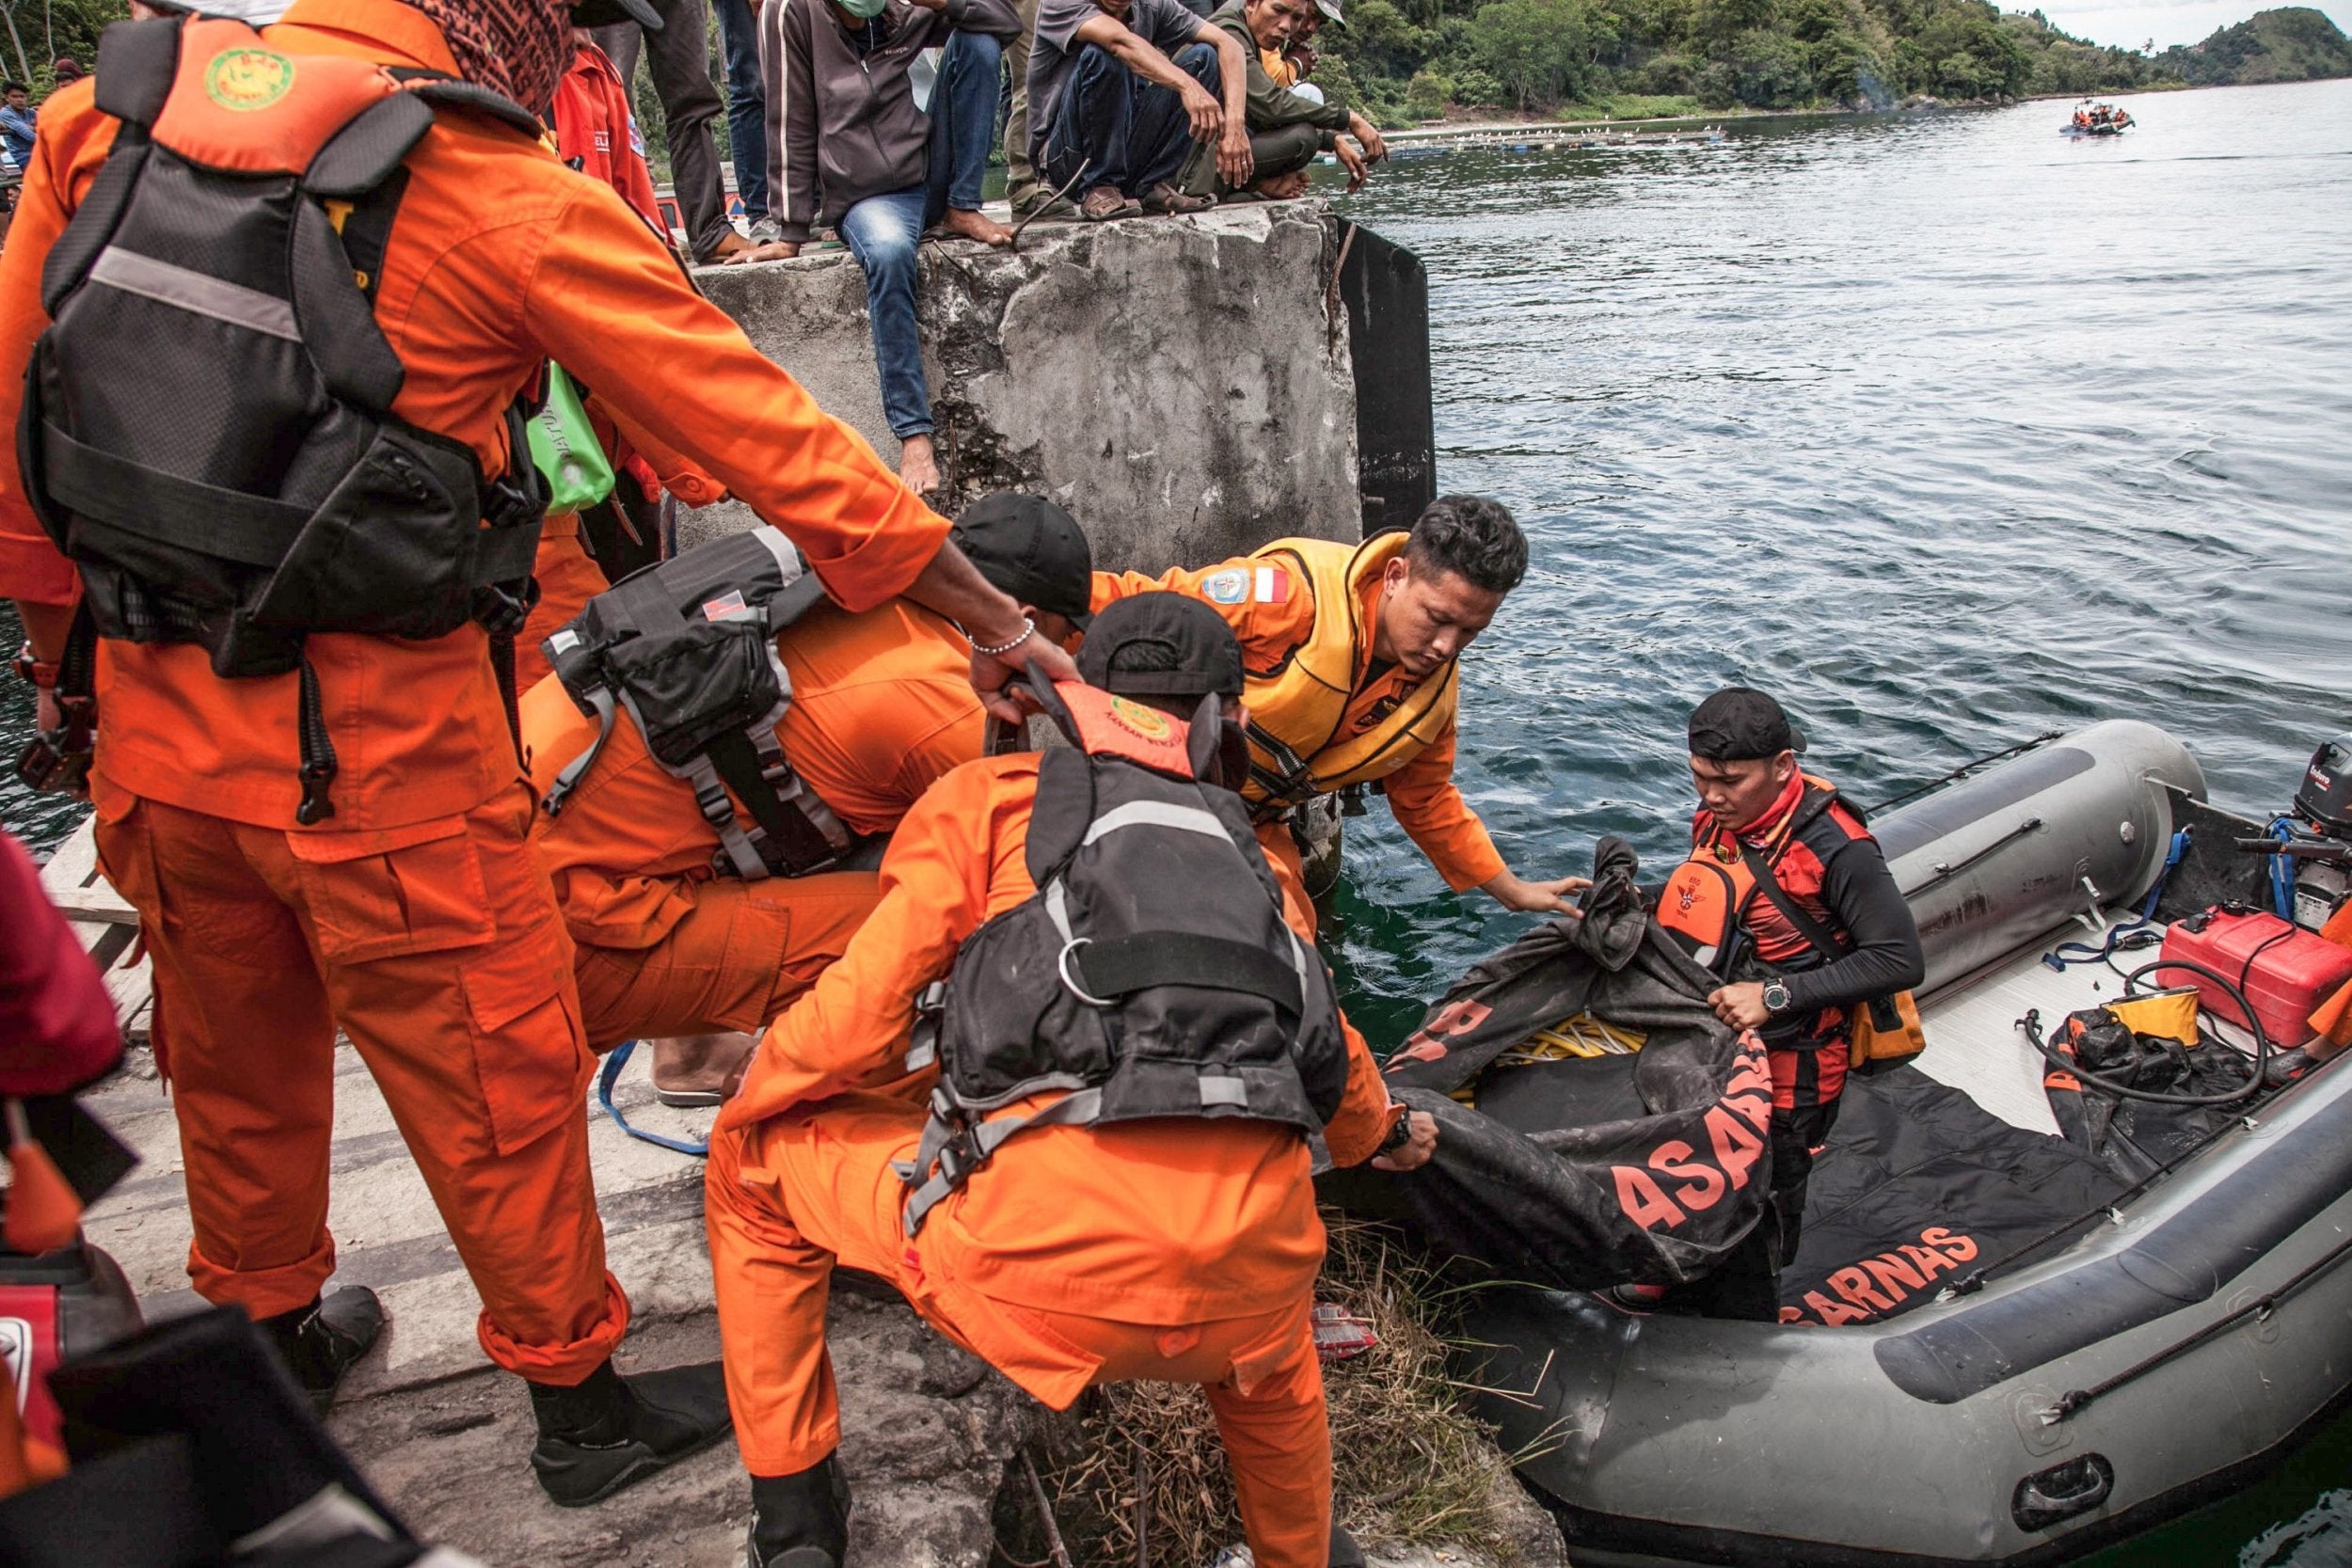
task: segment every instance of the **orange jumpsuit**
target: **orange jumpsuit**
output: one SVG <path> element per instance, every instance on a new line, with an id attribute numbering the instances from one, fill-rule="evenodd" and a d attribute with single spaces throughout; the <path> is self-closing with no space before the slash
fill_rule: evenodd
<path id="1" fill-rule="evenodd" d="M 97 668 L 101 723 L 92 784 L 103 865 L 140 915 L 155 971 L 154 1049 L 174 1087 L 195 1234 L 188 1268 L 200 1294 L 267 1316 L 309 1303 L 335 1267 L 326 1216 L 335 1028 L 346 1030 L 374 1074 L 484 1301 L 480 1338 L 495 1362 L 545 1383 L 575 1383 L 605 1360 L 627 1325 L 628 1301 L 606 1271 L 587 1159 L 583 1092 L 593 1066 L 580 1033 L 567 933 L 524 836 L 531 810 L 479 626 L 427 641 L 318 634 L 307 642 L 340 764 L 331 819 L 299 830 L 295 676 L 221 681 L 199 645 L 103 642 Z M 659 241 L 610 188 L 576 177 L 531 135 L 474 115 L 446 114 L 420 143 L 380 272 L 376 316 L 407 372 L 393 411 L 413 423 L 469 442 L 490 472 L 506 466 L 501 411 L 548 356 L 571 367 L 658 440 L 687 452 L 765 515 L 796 520 L 790 531 L 835 600 L 856 610 L 889 601 L 929 563 L 947 528 L 688 284 Z M 96 175 L 117 128 L 80 83 L 50 99 L 0 269 L 0 416 L 14 423 L 30 347 L 46 322 L 39 295 L 42 262 Z M 455 65 L 437 26 L 396 0 L 299 0 L 265 37 L 287 55 L 334 54 L 446 72 Z M 0 594 L 36 606 L 70 606 L 79 584 L 28 510 L 12 452 L 0 460 Z"/>
<path id="2" fill-rule="evenodd" d="M 558 87 L 552 115 L 557 155 L 567 165 L 612 187 L 665 243 L 667 239 L 654 186 L 631 119 L 627 92 L 611 59 L 592 42 L 581 42 Z M 605 573 L 584 548 L 578 515 L 549 515 L 543 528 L 532 570 L 540 595 L 515 644 L 516 690 L 527 690 L 550 672 L 541 648 L 545 640 L 580 613 L 589 600 L 611 585 Z M 635 448 L 650 445 L 621 438 L 609 411 L 591 402 L 590 410 L 599 438 L 618 468 L 628 465 L 644 485 L 656 483 L 657 471 Z M 723 488 L 672 454 L 659 478 L 688 506 L 707 506 L 725 498 Z"/>
<path id="3" fill-rule="evenodd" d="M 1179 592 L 1207 603 L 1229 622 L 1241 644 L 1245 671 L 1251 684 L 1265 680 L 1316 632 L 1316 606 L 1288 567 L 1244 556 L 1199 569 L 1175 568 L 1155 577 L 1138 573 L 1095 573 L 1091 608 L 1098 611 L 1119 598 L 1156 590 Z M 1439 740 L 1419 750 L 1380 783 L 1393 816 L 1454 892 L 1483 885 L 1506 868 L 1486 830 L 1453 781 L 1456 730 L 1450 723 Z M 1399 665 L 1375 669 L 1370 646 L 1362 651 L 1341 734 L 1352 734 L 1371 725 L 1418 685 Z M 1287 825 L 1278 819 L 1259 823 L 1258 835 L 1280 885 L 1294 927 L 1311 938 L 1316 917 L 1305 891 L 1299 848 Z M 1376 575 L 1363 586 L 1360 616 L 1364 626 L 1373 625 L 1382 587 Z M 1246 586 L 1238 598 L 1212 594 L 1205 588 L 1212 577 L 1232 582 L 1237 574 Z M 1315 737 L 1282 736 L 1288 742 L 1311 748 Z"/>
<path id="4" fill-rule="evenodd" d="M 916 991 L 948 971 L 965 937 L 1035 892 L 1023 857 L 1039 769 L 1035 754 L 975 761 L 944 777 L 905 818 L 882 870 L 882 898 L 845 956 L 771 1028 L 711 1138 L 707 1215 L 731 1404 L 744 1463 L 755 1477 L 792 1474 L 818 1463 L 838 1445 L 838 1415 L 822 1325 L 835 1259 L 892 1280 L 930 1322 L 1056 1409 L 1092 1385 L 1144 1378 L 1205 1384 L 1228 1452 L 1249 1541 L 1264 1568 L 1320 1568 L 1327 1561 L 1331 1484 L 1328 1435 L 1310 1323 L 1312 1285 L 1325 1250 L 1302 1138 L 1266 1124 L 1190 1120 L 1037 1130 L 1014 1138 L 907 1239 L 893 1161 L 913 1158 L 925 1115 L 918 1101 L 936 1073 L 900 1078 Z M 1326 1132 L 1333 1160 L 1353 1164 L 1372 1154 L 1394 1116 L 1372 1059 L 1352 1040 L 1348 1094 Z M 998 1114 L 1032 1113 L 1058 1098 L 1049 1091 Z"/>
<path id="5" fill-rule="evenodd" d="M 626 1039 L 761 1028 L 837 958 L 880 896 L 872 872 L 842 872 L 750 882 L 711 874 L 719 838 L 697 808 L 691 789 L 655 761 L 634 725 L 623 721 L 560 815 L 536 820 L 532 846 L 550 876 L 577 948 L 577 976 L 589 1041 L 600 1051 Z M 858 834 L 888 834 L 935 779 L 981 754 L 985 719 L 968 681 L 969 644 L 947 620 L 903 601 L 853 615 L 820 605 L 777 640 L 794 696 L 776 735 L 803 781 Z M 593 741 L 596 728 L 551 676 L 522 697 L 522 727 L 533 784 L 542 792 Z"/>

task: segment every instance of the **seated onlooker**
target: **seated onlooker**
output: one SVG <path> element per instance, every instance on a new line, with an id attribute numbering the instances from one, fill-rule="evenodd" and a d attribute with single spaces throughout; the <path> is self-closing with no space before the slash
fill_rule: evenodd
<path id="1" fill-rule="evenodd" d="M 835 227 L 866 276 L 870 320 L 885 416 L 901 447 L 898 475 L 918 495 L 936 490 L 941 483 L 915 313 L 917 245 L 930 226 L 990 245 L 1006 245 L 1012 234 L 981 212 L 983 178 L 993 139 L 1002 43 L 1019 34 L 1019 20 L 1010 0 L 778 0 L 761 10 L 762 57 L 768 71 L 769 184 L 783 238 L 732 259 L 750 262 L 794 257 L 818 222 Z M 926 53 L 945 45 L 934 69 Z"/>
<path id="2" fill-rule="evenodd" d="M 36 135 L 36 113 L 31 104 L 28 88 L 23 83 L 8 81 L 0 85 L 0 143 L 19 170 L 28 167 Z"/>
<path id="3" fill-rule="evenodd" d="M 86 73 L 74 57 L 61 55 L 53 61 L 53 77 L 56 87 L 62 87 L 81 79 Z"/>
<path id="4" fill-rule="evenodd" d="M 1376 130 L 1362 116 L 1324 102 L 1322 94 L 1294 91 L 1295 66 L 1283 57 L 1302 33 L 1311 34 L 1325 15 L 1338 16 L 1339 7 L 1329 0 L 1228 0 L 1213 16 L 1215 24 L 1235 38 L 1248 55 L 1247 120 L 1255 172 L 1251 189 L 1261 196 L 1285 199 L 1306 194 L 1308 166 L 1319 151 L 1331 150 L 1348 172 L 1351 189 L 1361 187 L 1370 165 L 1386 157 L 1386 148 Z M 1278 79 L 1266 64 L 1269 55 L 1284 64 L 1283 79 Z M 1342 133 L 1356 138 L 1357 147 L 1343 139 Z M 1197 183 L 1189 189 L 1200 195 L 1206 187 Z"/>
<path id="5" fill-rule="evenodd" d="M 1237 189 L 1252 179 L 1246 105 L 1248 69 L 1245 47 L 1230 34 L 1188 10 L 1179 0 L 1041 0 L 1031 49 L 1028 86 L 1030 160 L 1048 185 L 1062 193 L 1082 192 L 1080 214 L 1095 221 L 1142 211 L 1192 212 L 1213 205 L 1214 198 L 1186 189 L 1207 183 L 1196 162 L 1213 147 L 1216 176 Z"/>

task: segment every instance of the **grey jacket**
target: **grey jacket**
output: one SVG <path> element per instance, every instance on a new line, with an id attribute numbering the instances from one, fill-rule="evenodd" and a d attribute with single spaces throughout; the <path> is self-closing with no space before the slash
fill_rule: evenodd
<path id="1" fill-rule="evenodd" d="M 1022 28 L 1011 0 L 948 0 L 944 12 L 893 0 L 877 20 L 883 40 L 861 57 L 844 28 L 845 14 L 829 0 L 771 0 L 759 9 L 759 45 L 767 91 L 766 112 L 771 210 L 788 241 L 804 242 L 817 223 L 833 224 L 857 200 L 925 183 L 931 121 L 914 103 L 908 72 L 923 49 L 944 45 L 960 29 L 1013 40 Z"/>

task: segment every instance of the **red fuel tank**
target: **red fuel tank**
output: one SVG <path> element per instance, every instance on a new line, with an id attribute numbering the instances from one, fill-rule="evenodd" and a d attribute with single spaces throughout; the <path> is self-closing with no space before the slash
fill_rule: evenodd
<path id="1" fill-rule="evenodd" d="M 2267 912 L 2227 913 L 2216 909 L 2176 923 L 2169 928 L 2161 950 L 2164 959 L 2183 959 L 2205 966 L 2233 982 L 2248 996 L 2274 1049 L 2297 1048 L 2313 1037 L 2310 1014 L 2352 977 L 2352 952 Z M 2194 973 L 2158 971 L 2151 977 L 2161 984 L 2195 983 L 2200 990 L 2201 1006 L 2225 1022 L 2246 1023 L 2237 1007 L 2214 983 Z"/>

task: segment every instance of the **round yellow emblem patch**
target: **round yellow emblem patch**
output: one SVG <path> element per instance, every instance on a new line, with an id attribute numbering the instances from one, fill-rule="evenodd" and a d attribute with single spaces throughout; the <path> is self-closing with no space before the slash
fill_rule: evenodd
<path id="1" fill-rule="evenodd" d="M 203 76 L 207 95 L 215 103 L 228 110 L 243 112 L 266 108 L 286 95 L 294 83 L 295 67 L 290 57 L 263 49 L 241 48 L 225 51 L 214 58 Z"/>
<path id="2" fill-rule="evenodd" d="M 1112 716 L 1125 727 L 1145 738 L 1155 741 L 1168 739 L 1173 730 L 1170 719 L 1158 710 L 1115 695 L 1109 698 L 1108 707 Z"/>

